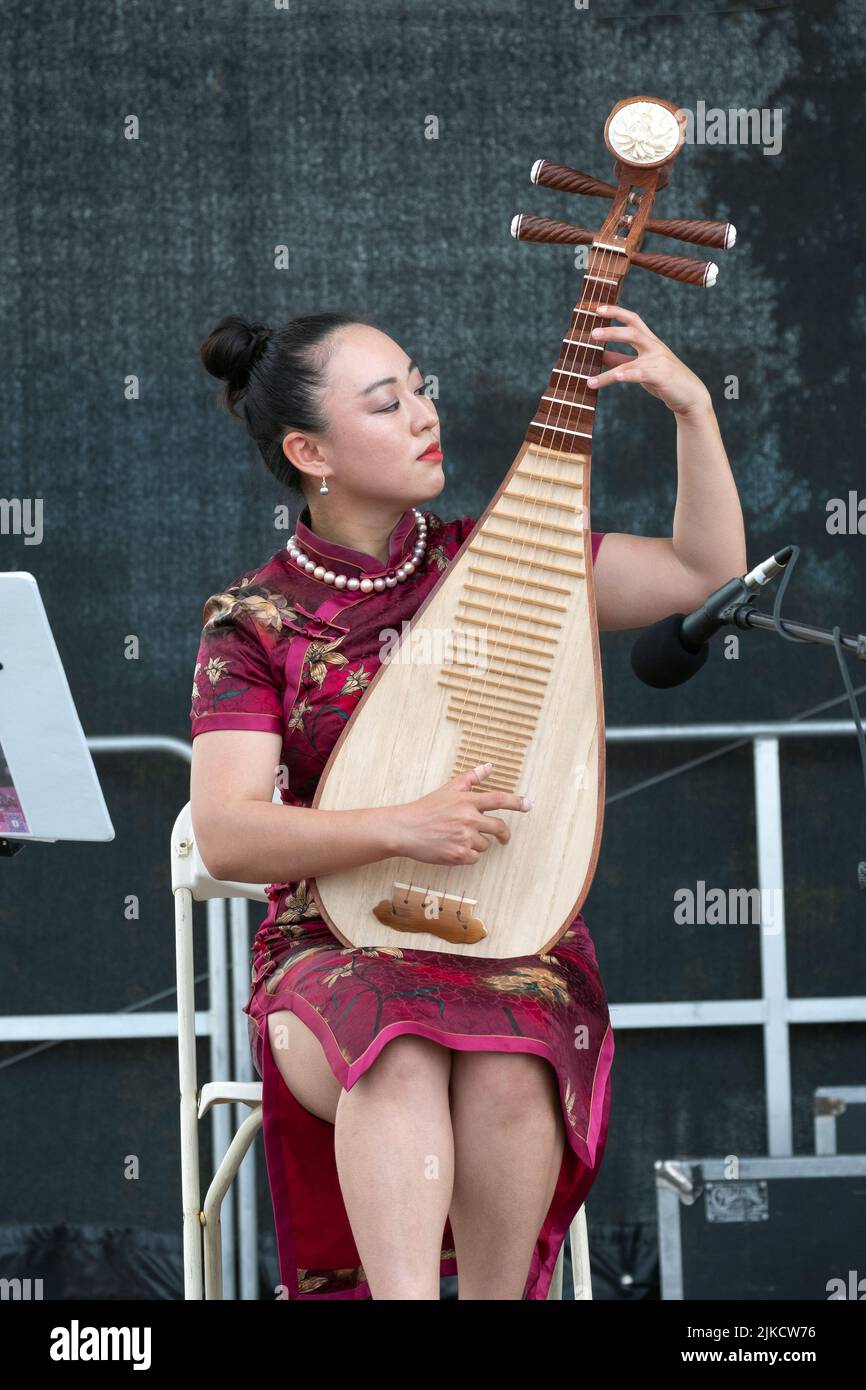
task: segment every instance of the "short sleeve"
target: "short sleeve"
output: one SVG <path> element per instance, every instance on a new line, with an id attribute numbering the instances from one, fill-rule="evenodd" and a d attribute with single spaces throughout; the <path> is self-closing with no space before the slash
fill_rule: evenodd
<path id="1" fill-rule="evenodd" d="M 246 613 L 203 626 L 196 660 L 190 714 L 192 740 L 200 733 L 211 730 L 236 729 L 284 733 L 284 717 L 282 693 L 275 677 L 268 652 L 255 623 Z"/>

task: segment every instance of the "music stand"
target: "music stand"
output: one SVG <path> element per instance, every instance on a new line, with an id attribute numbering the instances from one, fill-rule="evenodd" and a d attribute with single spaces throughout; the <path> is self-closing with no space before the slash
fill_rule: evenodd
<path id="1" fill-rule="evenodd" d="M 11 857 L 28 841 L 111 841 L 115 834 L 35 577 L 26 571 L 0 572 L 0 856 Z"/>

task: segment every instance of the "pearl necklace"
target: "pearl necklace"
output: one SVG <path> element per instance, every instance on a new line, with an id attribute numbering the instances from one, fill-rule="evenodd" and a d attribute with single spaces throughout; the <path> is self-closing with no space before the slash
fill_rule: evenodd
<path id="1" fill-rule="evenodd" d="M 309 575 L 339 590 L 345 589 L 367 593 L 374 591 L 380 592 L 405 581 L 413 574 L 426 553 L 427 522 L 422 512 L 413 508 L 419 532 L 419 537 L 410 560 L 404 562 L 396 569 L 391 568 L 374 578 L 356 579 L 331 569 L 327 569 L 310 558 L 297 546 L 297 535 L 292 535 L 286 543 L 286 547 L 292 560 Z"/>

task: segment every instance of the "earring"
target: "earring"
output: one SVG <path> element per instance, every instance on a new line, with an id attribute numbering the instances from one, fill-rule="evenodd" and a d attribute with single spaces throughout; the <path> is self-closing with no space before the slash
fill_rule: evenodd
<path id="1" fill-rule="evenodd" d="M 321 494 L 327 494 L 329 491 L 329 489 L 323 473 L 321 485 L 319 490 Z"/>

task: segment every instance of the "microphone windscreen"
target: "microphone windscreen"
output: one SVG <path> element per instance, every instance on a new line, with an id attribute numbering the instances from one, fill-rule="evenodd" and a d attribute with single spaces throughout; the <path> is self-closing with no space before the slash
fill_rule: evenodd
<path id="1" fill-rule="evenodd" d="M 706 662 L 709 652 L 708 644 L 702 644 L 697 651 L 688 650 L 682 643 L 680 630 L 684 614 L 672 614 L 645 630 L 634 643 L 631 654 L 631 663 L 634 674 L 645 684 L 658 689 L 670 688 L 683 683 L 696 674 Z"/>

